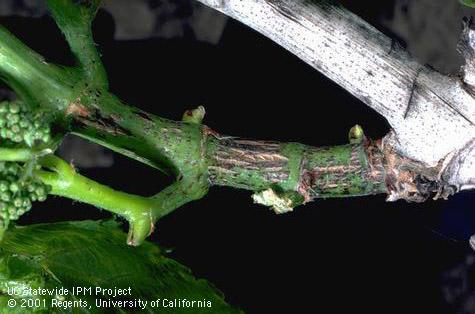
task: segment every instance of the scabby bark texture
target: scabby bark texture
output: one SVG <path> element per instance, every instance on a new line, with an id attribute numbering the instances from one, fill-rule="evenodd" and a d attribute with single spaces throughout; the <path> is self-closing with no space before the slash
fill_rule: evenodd
<path id="1" fill-rule="evenodd" d="M 298 205 L 306 203 L 318 198 L 347 197 L 384 193 L 388 194 L 388 202 L 402 199 L 413 202 L 424 202 L 431 196 L 435 199 L 445 198 L 456 192 L 456 187 L 447 183 L 441 175 L 445 163 L 441 162 L 432 167 L 400 155 L 393 146 L 386 143 L 386 139 L 374 141 L 369 140 L 363 136 L 360 142 L 345 145 L 325 147 L 313 147 L 297 143 L 285 143 L 249 140 L 234 138 L 223 138 L 209 137 L 207 150 L 209 163 L 208 169 L 210 184 L 251 190 L 255 192 L 253 197 L 256 202 L 272 207 L 277 213 L 289 211 Z M 462 159 L 463 154 L 457 154 Z"/>
<path id="2" fill-rule="evenodd" d="M 214 185 L 230 186 L 254 191 L 254 201 L 271 207 L 278 213 L 289 211 L 300 204 L 304 204 L 318 198 L 343 197 L 384 193 L 388 192 L 386 161 L 380 141 L 373 142 L 363 138 L 360 143 L 326 147 L 313 147 L 297 143 L 285 143 L 227 138 L 211 137 L 208 141 L 207 151 L 209 163 L 208 170 L 210 183 Z"/>

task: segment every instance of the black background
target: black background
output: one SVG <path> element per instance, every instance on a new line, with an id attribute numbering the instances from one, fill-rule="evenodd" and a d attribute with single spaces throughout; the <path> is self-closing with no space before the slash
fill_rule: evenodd
<path id="1" fill-rule="evenodd" d="M 248 191 L 214 187 L 205 198 L 187 205 L 159 221 L 153 240 L 171 251 L 170 256 L 190 267 L 195 275 L 209 280 L 224 293 L 228 301 L 249 313 L 345 313 L 350 312 L 449 313 L 454 312 L 444 298 L 444 272 L 464 259 L 469 250 L 467 238 L 475 231 L 474 193 L 462 193 L 447 201 L 428 202 L 423 204 L 386 203 L 384 195 L 378 196 L 331 200 L 320 200 L 296 209 L 293 213 L 278 216 L 266 208 L 253 204 Z M 191 35 L 182 39 L 115 42 L 113 38 L 113 19 L 105 12 L 101 11 L 94 25 L 95 33 L 109 76 L 111 90 L 127 102 L 155 114 L 172 119 L 180 119 L 184 110 L 204 104 L 207 111 L 204 123 L 221 133 L 251 138 L 300 142 L 315 146 L 347 143 L 348 130 L 356 123 L 361 124 L 370 138 L 381 138 L 389 129 L 384 119 L 323 76 L 269 40 L 234 21 L 229 21 L 219 44 L 215 46 L 198 42 Z M 170 179 L 134 161 L 115 155 L 115 166 L 105 169 L 84 169 L 82 173 L 119 189 L 148 196 L 170 183 Z M 73 63 L 66 44 L 51 19 L 2 18 L 0 22 L 49 60 L 69 64 Z M 52 197 L 47 202 L 38 205 L 22 219 L 20 223 L 47 222 L 74 219 L 94 219 L 109 216 L 95 208 Z M 387 14 L 392 2 L 387 1 L 377 6 L 348 6 L 387 33 L 377 22 L 377 15 Z"/>

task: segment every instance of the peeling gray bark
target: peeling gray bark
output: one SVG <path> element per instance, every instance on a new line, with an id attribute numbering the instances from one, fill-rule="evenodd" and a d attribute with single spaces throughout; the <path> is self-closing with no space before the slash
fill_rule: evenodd
<path id="1" fill-rule="evenodd" d="M 438 179 L 456 191 L 475 187 L 475 151 L 472 147 L 475 136 L 475 101 L 471 86 L 475 80 L 475 69 L 472 50 L 464 49 L 474 47 L 475 36 L 467 28 L 461 45 L 467 59 L 461 76 L 444 76 L 428 66 L 419 64 L 392 40 L 364 21 L 341 6 L 324 1 L 313 2 L 302 0 L 197 0 L 243 23 L 279 44 L 322 73 L 386 118 L 393 129 L 384 140 L 385 145 L 390 145 L 402 156 L 431 167 L 442 165 Z"/>

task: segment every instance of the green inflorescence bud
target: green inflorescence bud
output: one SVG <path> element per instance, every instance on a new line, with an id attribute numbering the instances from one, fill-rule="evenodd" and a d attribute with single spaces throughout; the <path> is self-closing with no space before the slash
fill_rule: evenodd
<path id="1" fill-rule="evenodd" d="M 349 134 L 349 140 L 350 144 L 358 144 L 362 143 L 365 139 L 365 136 L 363 130 L 361 126 L 357 124 L 350 129 Z"/>
<path id="2" fill-rule="evenodd" d="M 31 112 L 28 109 L 24 104 L 18 101 L 11 102 L 7 101 L 2 101 L 0 104 L 0 139 L 3 140 L 10 141 L 17 144 L 25 144 L 29 147 L 31 147 L 38 142 L 45 143 L 49 141 L 51 136 L 49 127 L 45 127 L 42 121 L 42 117 Z"/>
<path id="3" fill-rule="evenodd" d="M 51 190 L 51 187 L 43 183 L 38 179 L 33 176 L 25 176 L 25 169 L 26 165 L 14 162 L 0 162 L 0 226 L 6 228 L 10 221 L 16 220 L 22 215 L 31 209 L 33 201 L 44 201 Z"/>

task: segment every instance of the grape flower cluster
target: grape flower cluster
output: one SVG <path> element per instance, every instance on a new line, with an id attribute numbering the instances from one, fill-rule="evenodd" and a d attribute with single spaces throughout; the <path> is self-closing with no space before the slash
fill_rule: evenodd
<path id="1" fill-rule="evenodd" d="M 35 165 L 35 161 L 33 160 L 24 163 L 7 161 L 0 161 L 0 228 L 6 228 L 10 221 L 17 220 L 21 215 L 30 210 L 34 201 L 44 201 L 50 191 L 51 187 L 45 184 L 40 180 L 34 176 L 34 169 L 40 166 Z M 42 123 L 40 116 L 34 114 L 19 101 L 11 102 L 4 101 L 0 103 L 0 147 L 16 147 L 29 148 L 46 143 L 50 140 L 50 128 Z"/>
<path id="2" fill-rule="evenodd" d="M 20 102 L 16 101 L 12 102 L 4 101 L 0 103 L 0 138 L 15 143 L 23 143 L 30 147 L 31 147 L 37 142 L 48 142 L 50 138 L 50 128 L 43 126 L 40 117 L 33 114 Z"/>
<path id="3" fill-rule="evenodd" d="M 44 201 L 50 191 L 50 186 L 46 185 L 36 178 L 25 173 L 25 168 L 29 165 L 24 165 L 14 162 L 0 162 L 0 220 L 4 226 L 8 225 L 8 222 L 16 220 L 23 214 L 31 209 L 33 201 Z"/>

